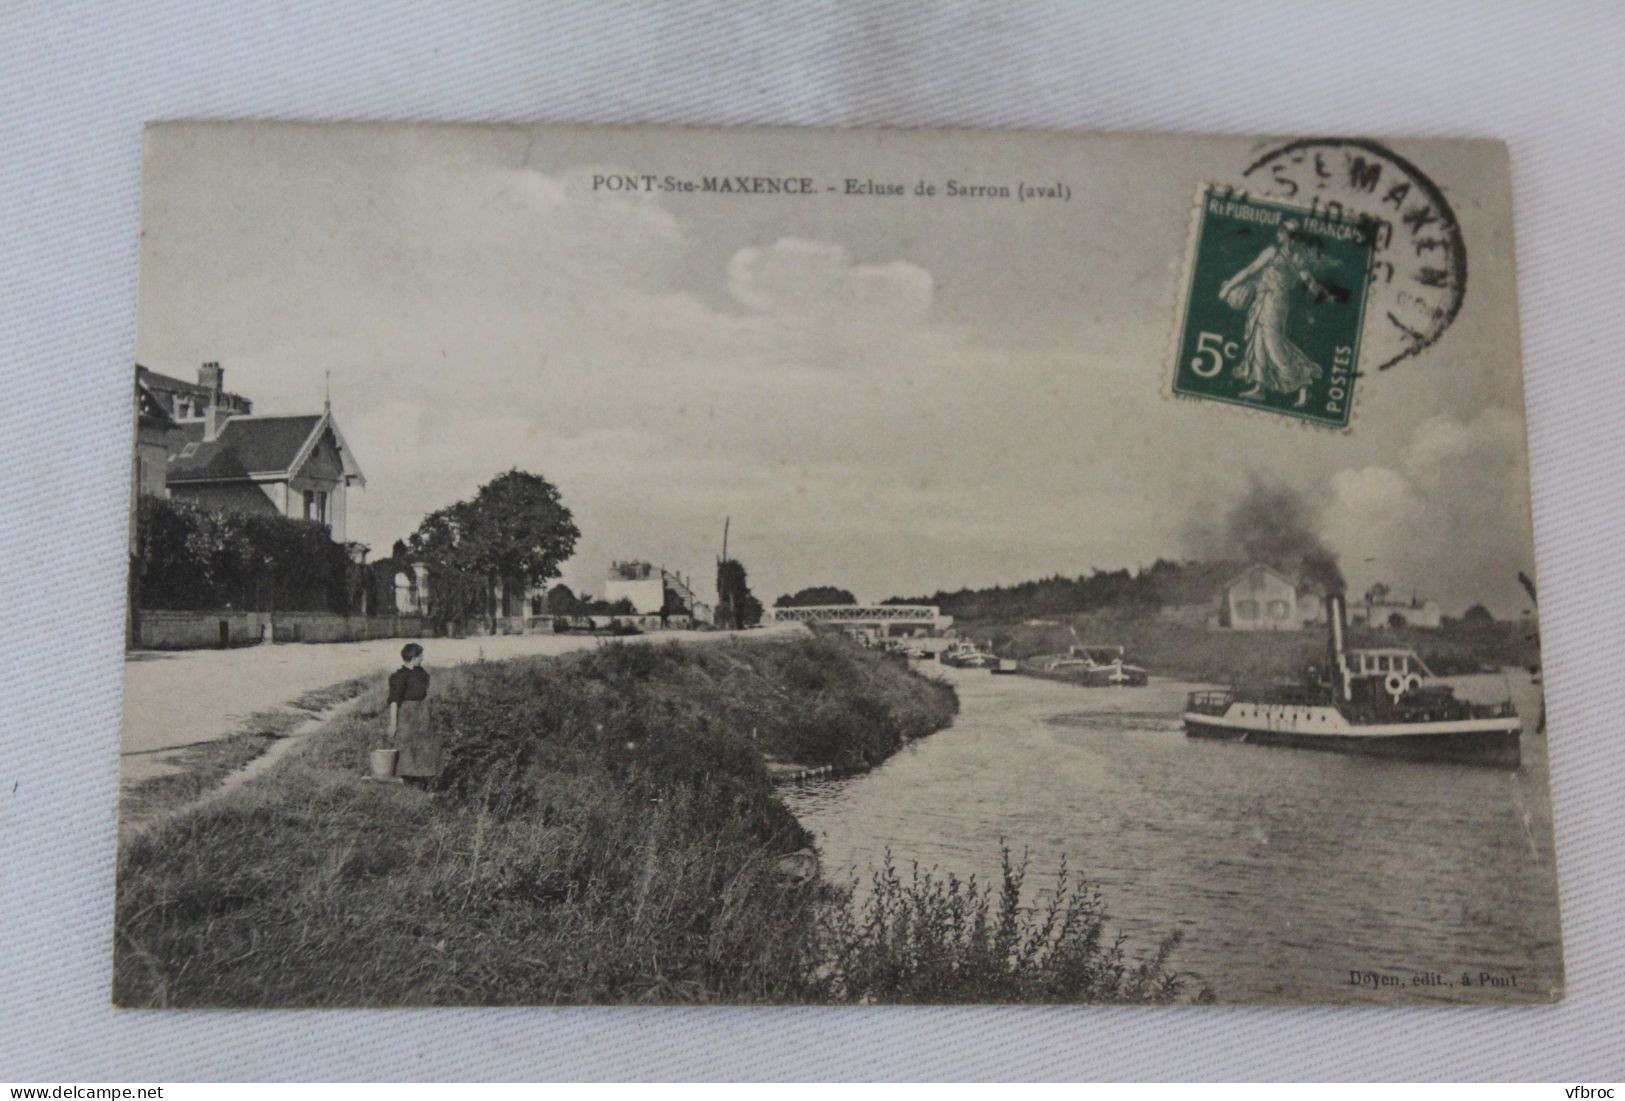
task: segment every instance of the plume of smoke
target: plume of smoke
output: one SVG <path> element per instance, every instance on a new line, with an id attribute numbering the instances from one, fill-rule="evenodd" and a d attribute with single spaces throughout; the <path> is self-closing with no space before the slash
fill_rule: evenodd
<path id="1" fill-rule="evenodd" d="M 1265 564 L 1316 582 L 1330 592 L 1342 592 L 1346 586 L 1336 555 L 1316 533 L 1318 511 L 1304 496 L 1287 485 L 1267 483 L 1255 477 L 1246 493 L 1231 506 L 1219 524 L 1196 524 L 1186 538 L 1199 558 Z"/>

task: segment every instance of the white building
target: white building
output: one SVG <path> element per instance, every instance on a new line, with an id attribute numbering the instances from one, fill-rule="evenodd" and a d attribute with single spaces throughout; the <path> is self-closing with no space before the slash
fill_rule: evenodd
<path id="1" fill-rule="evenodd" d="M 1349 604 L 1349 617 L 1352 623 L 1380 630 L 1396 626 L 1405 626 L 1429 629 L 1439 629 L 1442 625 L 1442 612 L 1437 602 L 1414 597 L 1408 602 L 1400 600 L 1374 599 L 1368 594 L 1366 601 Z"/>
<path id="2" fill-rule="evenodd" d="M 664 603 L 665 590 L 661 572 L 648 562 L 634 560 L 626 562 L 613 562 L 608 571 L 603 596 L 605 602 L 613 604 L 626 599 L 638 614 L 657 614 Z"/>
<path id="3" fill-rule="evenodd" d="M 1253 565 L 1228 583 L 1223 590 L 1221 624 L 1235 630 L 1297 630 L 1303 627 L 1303 617 L 1300 612 L 1297 587 L 1291 580 L 1268 566 Z"/>
<path id="4" fill-rule="evenodd" d="M 698 619 L 704 606 L 697 600 L 689 580 L 676 573 L 640 560 L 613 562 L 607 573 L 603 601 L 612 604 L 627 599 L 638 614 L 659 614 L 665 605 L 668 590 Z"/>

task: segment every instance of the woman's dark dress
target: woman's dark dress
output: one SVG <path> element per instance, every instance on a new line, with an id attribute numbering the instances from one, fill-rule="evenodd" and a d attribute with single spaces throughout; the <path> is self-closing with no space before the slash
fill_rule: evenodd
<path id="1" fill-rule="evenodd" d="M 425 669 L 402 667 L 393 673 L 389 680 L 389 703 L 399 705 L 395 743 L 398 753 L 395 774 L 402 777 L 434 777 L 440 772 L 442 763 L 442 746 L 440 737 L 431 725 L 427 697 L 430 677 Z"/>

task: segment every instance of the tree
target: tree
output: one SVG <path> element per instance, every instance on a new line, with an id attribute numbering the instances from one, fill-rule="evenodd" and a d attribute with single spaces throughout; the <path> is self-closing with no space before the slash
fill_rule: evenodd
<path id="1" fill-rule="evenodd" d="M 412 555 L 427 566 L 428 574 L 427 612 L 432 619 L 442 625 L 456 623 L 484 612 L 488 602 L 486 581 L 473 567 L 468 531 L 472 523 L 472 505 L 468 502 L 459 502 L 429 514 L 409 538 Z"/>
<path id="2" fill-rule="evenodd" d="M 546 606 L 549 614 L 557 616 L 565 616 L 578 614 L 581 606 L 581 602 L 569 587 L 561 583 L 549 590 L 546 596 Z"/>
<path id="3" fill-rule="evenodd" d="M 431 568 L 431 595 L 437 620 L 456 620 L 477 609 L 483 611 L 491 630 L 495 630 L 498 587 L 505 584 L 524 587 L 542 584 L 559 574 L 562 563 L 569 558 L 581 533 L 555 487 L 541 476 L 513 469 L 482 485 L 472 500 L 458 502 L 428 515 L 411 538 L 412 551 Z M 449 587 L 444 594 L 437 591 L 442 585 Z"/>
<path id="4" fill-rule="evenodd" d="M 733 559 L 719 560 L 717 572 L 718 614 L 718 625 L 738 629 L 760 623 L 763 611 L 760 601 L 751 594 L 748 586 L 747 573 L 742 563 Z"/>
<path id="5" fill-rule="evenodd" d="M 782 595 L 774 601 L 774 606 L 780 608 L 837 605 L 854 605 L 858 603 L 856 597 L 849 591 L 832 586 L 825 585 L 805 588 L 793 594 Z"/>
<path id="6" fill-rule="evenodd" d="M 1404 628 L 1408 625 L 1408 621 L 1402 613 L 1395 611 L 1388 618 L 1388 627 L 1396 629 Z"/>
<path id="7" fill-rule="evenodd" d="M 1379 582 L 1371 586 L 1365 594 L 1367 604 L 1381 604 L 1387 602 L 1392 590 L 1387 584 Z"/>
<path id="8" fill-rule="evenodd" d="M 1493 614 L 1481 603 L 1477 603 L 1468 608 L 1463 615 L 1463 622 L 1472 625 L 1486 625 L 1493 624 L 1494 620 Z"/>

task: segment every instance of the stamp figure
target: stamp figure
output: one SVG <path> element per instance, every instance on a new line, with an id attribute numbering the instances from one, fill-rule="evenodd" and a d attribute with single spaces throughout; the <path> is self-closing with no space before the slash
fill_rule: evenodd
<path id="1" fill-rule="evenodd" d="M 1308 357 L 1287 335 L 1291 294 L 1294 282 L 1300 282 L 1319 299 L 1337 297 L 1313 276 L 1313 261 L 1300 242 L 1298 221 L 1286 220 L 1278 229 L 1275 241 L 1260 252 L 1253 262 L 1227 280 L 1218 293 L 1227 305 L 1247 313 L 1243 359 L 1235 374 L 1253 385 L 1241 394 L 1243 398 L 1259 397 L 1265 388 L 1278 393 L 1297 391 L 1296 408 L 1306 405 L 1309 383 L 1324 376 L 1321 366 Z"/>

